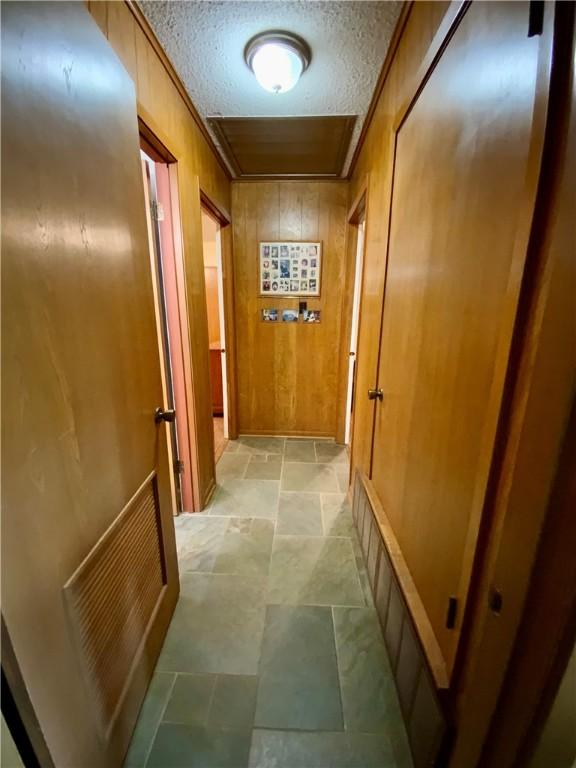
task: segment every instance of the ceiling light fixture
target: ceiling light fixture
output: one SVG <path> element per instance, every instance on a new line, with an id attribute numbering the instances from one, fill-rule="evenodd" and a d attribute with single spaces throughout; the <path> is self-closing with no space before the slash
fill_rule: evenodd
<path id="1" fill-rule="evenodd" d="M 301 38 L 294 34 L 282 31 L 270 31 L 256 35 L 247 43 L 244 53 L 245 61 L 256 77 L 260 85 L 265 89 L 273 93 L 285 93 L 293 88 L 309 65 L 311 60 L 311 52 L 307 43 Z"/>

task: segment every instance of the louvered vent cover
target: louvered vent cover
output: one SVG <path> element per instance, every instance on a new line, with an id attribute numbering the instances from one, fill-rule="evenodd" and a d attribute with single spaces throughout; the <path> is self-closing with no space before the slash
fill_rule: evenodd
<path id="1" fill-rule="evenodd" d="M 107 739 L 121 704 L 132 666 L 166 581 L 162 555 L 161 534 L 156 488 L 156 479 L 153 473 L 91 551 L 64 588 L 65 597 L 82 664 L 85 671 L 91 699 L 95 702 L 102 735 Z"/>

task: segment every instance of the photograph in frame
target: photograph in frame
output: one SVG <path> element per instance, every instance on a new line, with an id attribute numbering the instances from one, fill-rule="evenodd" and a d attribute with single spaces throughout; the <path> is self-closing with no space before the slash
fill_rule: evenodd
<path id="1" fill-rule="evenodd" d="M 278 309 L 272 308 L 265 308 L 261 310 L 261 318 L 263 322 L 278 322 Z"/>
<path id="2" fill-rule="evenodd" d="M 259 296 L 294 297 L 319 297 L 321 289 L 322 251 L 322 242 L 268 241 L 259 243 L 258 256 L 258 268 Z"/>

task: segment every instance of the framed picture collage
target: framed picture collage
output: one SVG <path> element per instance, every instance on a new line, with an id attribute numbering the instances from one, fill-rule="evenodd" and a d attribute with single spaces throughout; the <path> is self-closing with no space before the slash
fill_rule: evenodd
<path id="1" fill-rule="evenodd" d="M 261 297 L 319 297 L 321 288 L 322 247 L 320 242 L 260 242 L 259 247 L 259 292 Z"/>

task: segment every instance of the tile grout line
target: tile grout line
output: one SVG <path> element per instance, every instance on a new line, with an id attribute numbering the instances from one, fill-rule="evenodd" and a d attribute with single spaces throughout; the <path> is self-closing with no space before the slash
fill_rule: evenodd
<path id="1" fill-rule="evenodd" d="M 319 493 L 320 499 L 320 514 L 322 531 L 322 535 L 324 538 L 328 538 L 326 535 L 326 531 L 324 523 L 324 512 L 323 493 Z"/>
<path id="2" fill-rule="evenodd" d="M 218 674 L 214 674 L 214 678 L 210 697 L 207 708 L 204 724 L 207 728 L 209 721 L 210 713 L 214 699 L 218 676 Z"/>
<path id="3" fill-rule="evenodd" d="M 336 630 L 336 625 L 334 611 L 335 606 L 331 605 L 330 607 L 333 631 L 336 662 L 338 678 L 338 685 L 341 709 L 342 715 L 343 733 L 346 733 L 347 727 L 342 688 L 342 679 L 340 661 L 338 650 L 338 646 Z"/>
<path id="4" fill-rule="evenodd" d="M 350 548 L 354 564 L 354 568 L 363 602 L 363 607 L 369 607 L 367 604 L 366 599 L 358 566 L 356 559 L 356 555 L 354 549 L 351 537 L 339 537 L 342 538 L 346 538 L 350 543 Z M 369 582 L 369 576 L 368 579 Z"/>
<path id="5" fill-rule="evenodd" d="M 174 689 L 178 674 L 177 672 L 173 672 L 174 678 L 167 695 L 158 720 L 155 727 L 143 764 L 145 768 L 146 768 L 158 733 L 159 728 L 163 720 L 163 718 Z"/>

